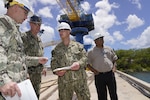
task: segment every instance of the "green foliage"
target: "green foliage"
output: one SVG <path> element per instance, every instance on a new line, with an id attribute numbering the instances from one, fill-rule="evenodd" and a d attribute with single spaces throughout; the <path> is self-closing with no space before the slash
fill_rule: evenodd
<path id="1" fill-rule="evenodd" d="M 117 50 L 116 53 L 119 59 L 117 61 L 117 69 L 123 71 L 150 71 L 150 48 L 145 48 L 147 49 L 139 49 L 135 50 L 137 49 L 123 50 Z"/>

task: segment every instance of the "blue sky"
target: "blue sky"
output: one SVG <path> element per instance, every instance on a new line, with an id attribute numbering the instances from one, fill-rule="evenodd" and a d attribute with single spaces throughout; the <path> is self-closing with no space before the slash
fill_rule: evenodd
<path id="1" fill-rule="evenodd" d="M 146 48 L 150 47 L 150 38 L 149 40 L 150 34 L 150 14 L 148 10 L 149 8 L 150 0 L 83 0 L 85 1 L 81 3 L 81 5 L 85 12 L 89 14 L 92 13 L 94 20 L 94 24 L 95 28 L 94 30 L 89 32 L 89 35 L 84 36 L 84 43 L 87 44 L 92 44 L 94 47 L 94 43 L 92 39 L 93 34 L 99 32 L 103 34 L 104 36 L 105 45 L 107 45 L 115 49 L 115 50 L 122 49 L 133 49 Z M 41 37 L 43 43 L 51 41 L 56 41 L 60 39 L 59 35 L 57 31 L 57 26 L 59 18 L 60 15 L 64 13 L 59 6 L 55 0 L 30 0 L 30 2 L 34 11 L 34 13 L 42 17 L 43 21 L 41 28 L 45 30 L 43 35 Z M 29 30 L 28 18 L 21 26 L 20 30 L 23 32 Z M 45 56 L 51 57 L 51 50 L 56 46 L 45 47 Z M 6 13 L 6 9 L 2 6 L 0 6 L 0 14 L 4 14 Z M 3 5 L 1 0 L 0 0 L 0 4 Z"/>

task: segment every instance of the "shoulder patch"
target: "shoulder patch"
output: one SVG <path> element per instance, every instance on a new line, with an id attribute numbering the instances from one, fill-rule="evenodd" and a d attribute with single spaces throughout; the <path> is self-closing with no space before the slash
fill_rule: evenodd
<path id="1" fill-rule="evenodd" d="M 0 20 L 9 30 L 12 29 L 12 28 L 10 24 L 11 23 L 7 23 L 9 22 L 4 18 L 0 18 Z"/>

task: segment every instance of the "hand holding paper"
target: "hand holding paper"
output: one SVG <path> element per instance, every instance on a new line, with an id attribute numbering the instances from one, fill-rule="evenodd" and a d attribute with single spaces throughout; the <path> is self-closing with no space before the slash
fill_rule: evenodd
<path id="1" fill-rule="evenodd" d="M 55 74 L 59 76 L 63 76 L 66 72 L 67 70 L 71 70 L 71 66 L 67 66 L 67 67 L 58 68 L 52 71 L 56 73 Z"/>
<path id="2" fill-rule="evenodd" d="M 67 67 L 58 68 L 52 71 L 54 72 L 64 70 L 70 70 L 71 68 L 71 66 L 67 66 Z"/>
<path id="3" fill-rule="evenodd" d="M 20 88 L 22 96 L 21 94 L 21 97 L 17 96 L 19 95 L 17 93 L 16 95 L 12 97 L 8 96 L 5 96 L 3 93 L 4 98 L 7 100 L 38 100 L 38 99 L 35 92 L 31 82 L 28 78 L 27 80 L 26 80 L 22 82 L 18 83 L 18 87 Z"/>
<path id="4" fill-rule="evenodd" d="M 5 95 L 13 97 L 16 93 L 17 93 L 19 97 L 21 96 L 21 92 L 16 82 L 13 82 L 11 81 L 6 84 L 2 86 L 0 86 L 0 92 Z"/>

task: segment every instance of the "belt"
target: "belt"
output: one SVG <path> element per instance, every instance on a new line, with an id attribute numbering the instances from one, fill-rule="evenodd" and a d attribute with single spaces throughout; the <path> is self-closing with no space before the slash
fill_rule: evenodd
<path id="1" fill-rule="evenodd" d="M 32 66 L 28 67 L 28 69 L 32 69 L 42 67 L 44 65 L 41 64 L 36 65 L 38 66 Z"/>
<path id="2" fill-rule="evenodd" d="M 112 72 L 112 70 L 111 70 L 107 72 L 99 72 L 99 74 L 107 74 Z"/>

